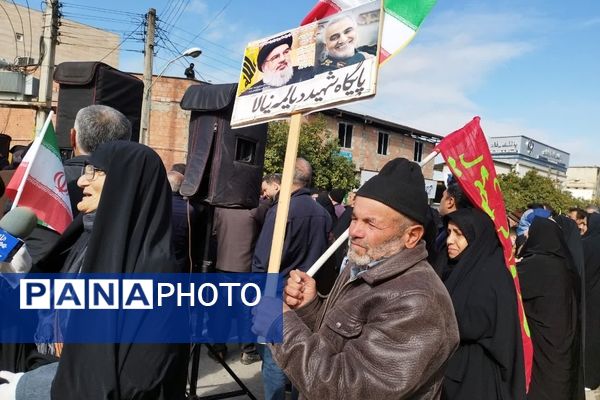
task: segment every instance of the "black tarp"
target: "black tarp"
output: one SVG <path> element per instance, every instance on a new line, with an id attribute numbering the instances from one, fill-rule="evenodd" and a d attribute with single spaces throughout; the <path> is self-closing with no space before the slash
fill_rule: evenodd
<path id="1" fill-rule="evenodd" d="M 262 124 L 232 130 L 230 123 L 237 85 L 233 84 L 208 85 L 203 84 L 188 87 L 181 101 L 181 109 L 192 110 L 189 127 L 188 153 L 186 173 L 180 192 L 195 202 L 203 202 L 214 206 L 252 208 L 257 207 L 261 186 L 267 131 L 267 124 Z"/>
<path id="2" fill-rule="evenodd" d="M 136 77 L 118 70 L 106 64 L 99 62 L 63 62 L 56 67 L 54 74 L 54 81 L 60 84 L 59 97 L 57 111 L 56 129 L 58 144 L 61 149 L 70 149 L 69 131 L 73 126 L 77 112 L 82 108 L 94 104 L 107 105 L 120 111 L 129 119 L 132 125 L 132 141 L 138 141 L 143 91 L 144 86 L 142 81 Z"/>

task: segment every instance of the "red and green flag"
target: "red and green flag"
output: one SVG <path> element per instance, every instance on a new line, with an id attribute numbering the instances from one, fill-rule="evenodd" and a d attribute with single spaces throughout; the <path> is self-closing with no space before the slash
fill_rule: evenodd
<path id="1" fill-rule="evenodd" d="M 12 177 L 6 188 L 7 195 L 13 202 L 13 208 L 17 206 L 27 206 L 35 212 L 39 221 L 62 234 L 73 219 L 64 168 L 61 160 L 55 132 L 51 120 L 52 112 L 41 131 L 35 139 L 27 153 Z"/>
<path id="2" fill-rule="evenodd" d="M 533 349 L 529 330 L 523 306 L 515 259 L 512 253 L 512 244 L 509 237 L 509 227 L 503 197 L 496 174 L 494 165 L 487 141 L 480 126 L 480 117 L 475 117 L 472 121 L 460 129 L 446 136 L 436 147 L 434 151 L 441 153 L 452 173 L 469 199 L 488 215 L 494 223 L 498 237 L 502 245 L 506 265 L 510 272 L 516 288 L 525 361 L 526 387 L 529 387 L 533 357 Z"/>

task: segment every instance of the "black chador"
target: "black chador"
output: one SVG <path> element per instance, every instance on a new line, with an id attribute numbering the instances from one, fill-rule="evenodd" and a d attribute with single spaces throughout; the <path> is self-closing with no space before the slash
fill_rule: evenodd
<path id="1" fill-rule="evenodd" d="M 497 238 L 493 224 L 489 217 L 481 211 L 473 209 L 461 209 L 446 216 L 446 225 L 450 220 L 459 227 L 468 241 L 468 246 L 456 259 L 448 261 L 443 272 L 444 282 L 452 299 L 459 327 L 460 339 L 459 348 L 450 359 L 445 373 L 442 398 L 451 400 L 496 399 L 525 400 L 525 379 L 521 332 L 517 308 L 517 298 L 513 280 L 505 265 L 502 248 Z"/>

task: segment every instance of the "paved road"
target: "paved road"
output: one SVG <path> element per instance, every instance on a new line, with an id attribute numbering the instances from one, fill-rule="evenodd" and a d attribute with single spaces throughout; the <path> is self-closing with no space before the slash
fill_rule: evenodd
<path id="1" fill-rule="evenodd" d="M 221 366 L 207 356 L 207 349 L 203 346 L 200 359 L 199 377 L 197 383 L 197 392 L 198 396 L 203 396 L 220 394 L 226 392 L 239 390 L 239 386 L 235 382 Z M 227 357 L 227 363 L 230 367 L 249 389 L 257 399 L 264 399 L 261 371 L 260 373 L 261 361 L 250 365 L 242 365 L 240 361 L 239 348 L 237 345 L 229 345 L 229 353 Z M 600 390 L 595 391 L 586 391 L 586 400 L 600 400 Z M 235 399 L 249 398 L 246 396 L 240 396 Z"/>
<path id="2" fill-rule="evenodd" d="M 198 396 L 214 395 L 232 391 L 239 390 L 239 387 L 222 366 L 208 357 L 207 352 L 207 348 L 203 346 L 201 351 L 199 372 L 198 376 L 197 391 Z M 261 362 L 254 363 L 250 365 L 243 365 L 240 361 L 240 351 L 238 345 L 233 344 L 228 346 L 229 350 L 226 362 L 229 366 L 244 383 L 258 400 L 264 398 L 262 379 L 260 370 Z M 246 395 L 235 399 L 249 398 Z"/>

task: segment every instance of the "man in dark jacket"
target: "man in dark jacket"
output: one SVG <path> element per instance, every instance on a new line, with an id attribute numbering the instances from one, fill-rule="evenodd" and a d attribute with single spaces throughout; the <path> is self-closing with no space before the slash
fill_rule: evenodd
<path id="1" fill-rule="evenodd" d="M 295 170 L 280 268 L 280 272 L 284 277 L 294 268 L 306 271 L 324 252 L 328 246 L 328 234 L 332 228 L 332 222 L 328 212 L 311 198 L 309 187 L 312 176 L 312 168 L 306 160 L 298 158 L 295 165 Z M 267 272 L 271 246 L 273 238 L 277 204 L 276 200 L 272 207 L 268 210 L 263 227 L 256 244 L 252 265 L 252 272 Z M 284 399 L 286 378 L 284 374 L 272 359 L 270 349 L 261 345 L 263 364 L 262 368 L 265 391 L 265 400 Z"/>
<path id="2" fill-rule="evenodd" d="M 292 268 L 300 269 L 305 271 L 321 256 L 328 246 L 328 234 L 332 228 L 331 218 L 325 210 L 310 197 L 309 185 L 312 177 L 312 168 L 306 160 L 298 157 L 296 164 L 289 209 L 280 271 L 281 275 L 287 275 Z M 267 272 L 271 245 L 273 239 L 277 202 L 276 200 L 273 205 L 266 214 L 265 221 L 257 242 L 253 258 L 252 267 L 252 272 Z"/>
<path id="3" fill-rule="evenodd" d="M 171 238 L 176 261 L 179 269 L 183 271 L 190 271 L 191 264 L 189 250 L 190 227 L 196 223 L 197 215 L 193 207 L 189 205 L 187 200 L 179 193 L 180 188 L 185 176 L 179 172 L 172 170 L 167 173 L 167 178 L 171 188 L 172 213 L 171 217 L 172 234 Z"/>
<path id="4" fill-rule="evenodd" d="M 304 272 L 295 269 L 290 274 L 284 294 L 283 343 L 270 345 L 274 359 L 306 399 L 439 399 L 445 364 L 458 345 L 458 327 L 449 295 L 442 283 L 426 260 L 427 252 L 422 238 L 428 210 L 424 180 L 419 165 L 399 157 L 385 165 L 379 174 L 365 183 L 357 193 L 350 230 L 350 244 L 348 260 L 326 301 L 316 294 L 316 282 Z M 255 315 L 259 327 L 262 321 L 258 311 Z"/>

